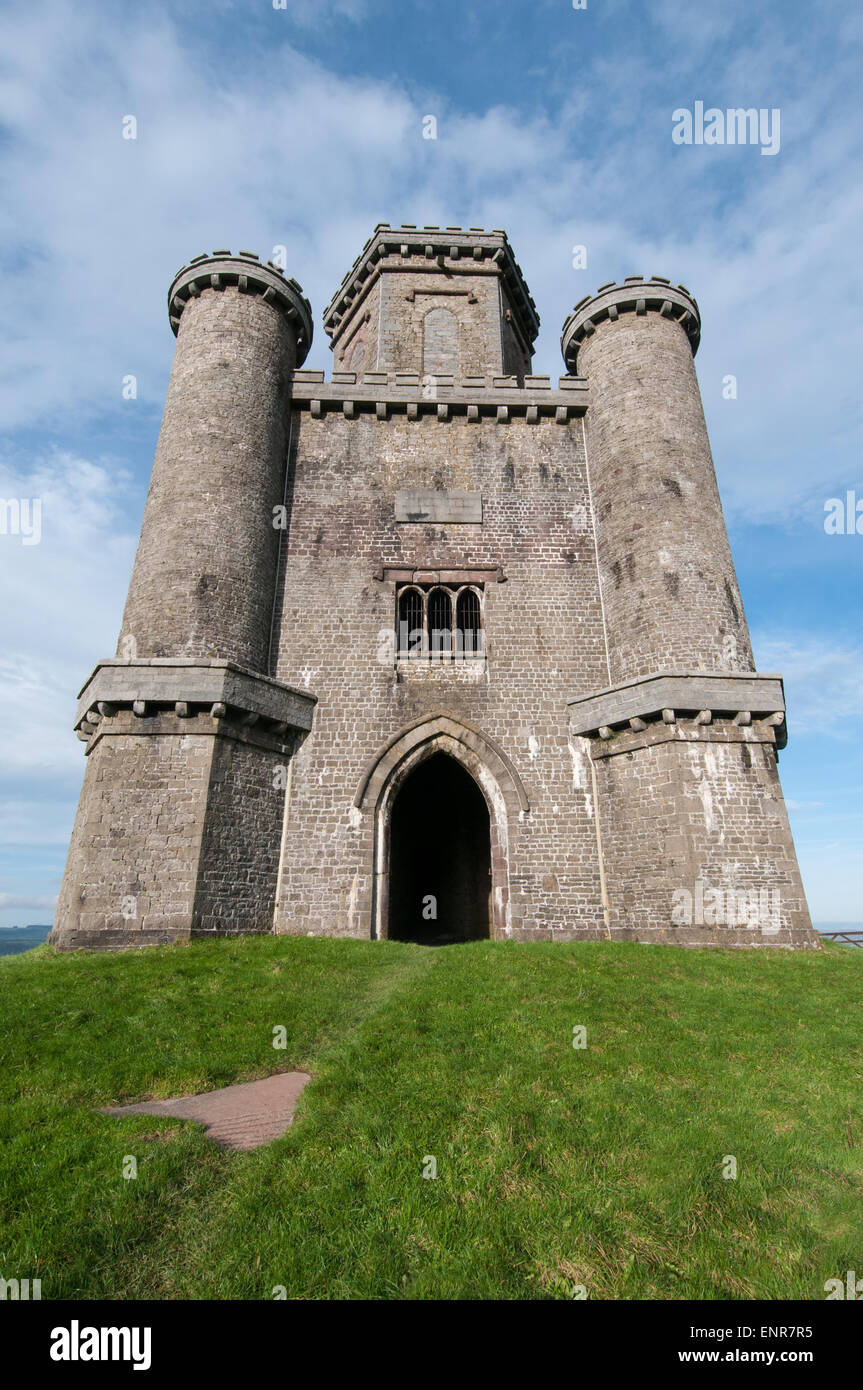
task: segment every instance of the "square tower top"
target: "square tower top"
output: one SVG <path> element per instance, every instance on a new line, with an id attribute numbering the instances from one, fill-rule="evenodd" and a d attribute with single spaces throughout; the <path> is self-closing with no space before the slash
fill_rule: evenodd
<path id="1" fill-rule="evenodd" d="M 414 372 L 425 375 L 484 376 L 488 374 L 516 376 L 521 381 L 531 370 L 533 345 L 540 324 L 536 308 L 504 230 L 404 225 L 395 229 L 382 222 L 375 230 L 324 312 L 324 326 L 335 354 L 334 367 L 341 371 Z"/>

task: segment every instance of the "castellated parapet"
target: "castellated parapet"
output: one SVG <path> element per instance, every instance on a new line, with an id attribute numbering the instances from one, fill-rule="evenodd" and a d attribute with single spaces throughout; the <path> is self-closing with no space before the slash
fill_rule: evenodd
<path id="1" fill-rule="evenodd" d="M 378 225 L 323 315 L 334 353 L 333 375 L 303 369 L 313 317 L 298 283 L 247 252 L 196 257 L 171 283 L 168 312 L 178 345 L 116 657 L 100 662 L 80 694 L 75 726 L 87 753 L 87 770 L 52 939 L 63 948 L 129 946 L 237 931 L 447 942 L 486 936 L 517 941 L 614 939 L 702 946 L 815 946 L 776 767 L 788 733 L 782 677 L 756 672 L 717 487 L 693 360 L 702 327 L 697 303 L 685 287 L 634 275 L 581 301 L 563 325 L 565 376 L 555 383 L 531 371 L 539 316 L 503 230 Z"/>

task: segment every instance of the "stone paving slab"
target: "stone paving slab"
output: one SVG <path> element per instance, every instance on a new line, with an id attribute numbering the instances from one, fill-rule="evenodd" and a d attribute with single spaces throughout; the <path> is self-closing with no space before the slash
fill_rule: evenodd
<path id="1" fill-rule="evenodd" d="M 223 1147 L 241 1150 L 252 1149 L 278 1138 L 291 1124 L 300 1094 L 311 1079 L 309 1074 L 299 1071 L 278 1074 L 261 1080 L 236 1085 L 210 1092 L 158 1101 L 143 1102 L 121 1107 L 103 1108 L 102 1113 L 117 1116 L 136 1114 L 151 1114 L 196 1121 L 205 1125 L 205 1134 Z"/>

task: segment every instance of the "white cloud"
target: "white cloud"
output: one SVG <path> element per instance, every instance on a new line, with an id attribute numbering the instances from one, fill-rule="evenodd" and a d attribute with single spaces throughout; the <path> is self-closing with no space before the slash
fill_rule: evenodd
<path id="1" fill-rule="evenodd" d="M 848 739 L 856 738 L 855 730 L 863 716 L 863 646 L 850 640 L 841 644 L 807 635 L 759 634 L 752 634 L 759 672 L 780 672 L 784 677 L 789 726 L 794 737 L 803 734 L 831 735 Z"/>
<path id="2" fill-rule="evenodd" d="M 8 284 L 8 321 L 16 325 L 0 355 L 0 371 L 8 386 L 2 422 L 7 427 L 72 418 L 115 407 L 124 373 L 138 375 L 144 400 L 158 406 L 172 347 L 164 300 L 171 276 L 189 256 L 221 245 L 257 249 L 267 254 L 277 242 L 289 245 L 292 272 L 315 297 L 318 313 L 377 219 L 408 152 L 407 131 L 420 121 L 403 92 L 393 85 L 334 77 L 284 44 L 279 48 L 278 83 L 263 83 L 253 54 L 221 81 L 157 11 L 104 25 L 97 10 L 85 4 L 73 10 L 63 5 L 44 45 L 45 23 L 19 11 L 0 20 L 0 44 L 14 62 L 13 78 L 0 95 L 0 117 L 10 132 L 5 154 L 6 212 L 0 212 L 0 236 L 19 258 L 18 272 Z M 137 119 L 137 140 L 122 139 L 122 117 L 129 113 Z"/>
<path id="3" fill-rule="evenodd" d="M 292 25 L 298 25 L 304 28 L 316 28 L 322 26 L 328 26 L 335 22 L 347 21 L 356 24 L 367 18 L 370 7 L 366 0 L 280 0 L 280 8 L 275 11 L 277 21 L 283 18 L 287 21 L 289 37 Z M 269 0 L 270 5 L 274 5 L 274 0 Z"/>
<path id="4" fill-rule="evenodd" d="M 46 909 L 53 912 L 56 905 L 56 895 L 34 894 L 17 894 L 0 892 L 0 909 Z"/>
<path id="5" fill-rule="evenodd" d="M 109 461 L 98 463 L 57 451 L 28 465 L 20 459 L 0 460 L 0 496 L 39 498 L 42 504 L 42 536 L 39 545 L 25 546 L 17 535 L 0 536 L 0 588 L 4 594 L 3 641 L 0 651 L 0 727 L 3 731 L 2 775 L 6 781 L 20 779 L 49 783 L 79 774 L 83 764 L 82 748 L 71 729 L 76 694 L 98 658 L 114 653 L 136 541 L 125 510 L 129 471 Z"/>

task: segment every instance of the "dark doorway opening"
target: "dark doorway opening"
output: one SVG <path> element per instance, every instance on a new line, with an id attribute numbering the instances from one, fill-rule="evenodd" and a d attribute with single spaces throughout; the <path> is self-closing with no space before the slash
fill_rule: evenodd
<path id="1" fill-rule="evenodd" d="M 454 759 L 444 754 L 435 754 L 416 767 L 396 795 L 391 812 L 388 918 L 388 934 L 392 939 L 438 945 L 490 937 L 491 858 L 489 813 L 483 794 L 469 773 Z"/>

